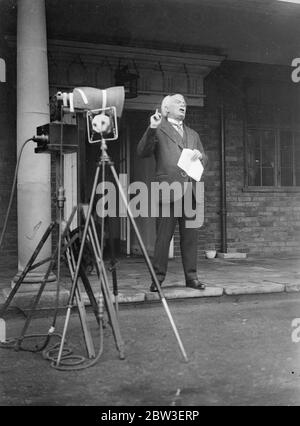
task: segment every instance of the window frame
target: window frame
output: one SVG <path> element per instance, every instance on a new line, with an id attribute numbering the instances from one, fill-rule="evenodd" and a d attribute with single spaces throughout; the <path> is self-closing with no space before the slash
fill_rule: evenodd
<path id="1" fill-rule="evenodd" d="M 275 103 L 270 105 L 263 103 L 260 98 L 260 103 L 249 102 L 245 92 L 245 101 L 244 108 L 245 108 L 243 132 L 244 144 L 244 165 L 245 169 L 244 178 L 244 186 L 243 190 L 249 192 L 300 192 L 300 184 L 296 185 L 295 140 L 296 133 L 300 133 L 300 117 L 297 125 L 295 120 L 296 114 L 294 112 L 292 123 L 282 123 L 280 113 L 279 104 Z M 262 185 L 258 186 L 254 185 L 249 185 L 249 174 L 250 170 L 248 158 L 250 151 L 248 131 L 257 131 L 261 138 L 262 132 L 267 131 L 274 132 L 275 140 L 275 152 L 274 181 L 274 185 L 270 186 Z M 292 133 L 293 147 L 293 185 L 285 186 L 281 184 L 281 175 L 280 134 L 283 131 L 289 131 Z M 268 124 L 259 122 L 255 124 L 248 121 L 249 117 L 248 108 L 253 107 L 262 108 L 270 106 L 274 115 L 273 124 Z M 258 79 L 250 82 L 259 86 L 259 90 L 262 90 L 262 85 L 269 82 Z M 284 104 L 282 108 L 286 108 L 286 104 Z M 291 107 L 293 110 L 293 103 Z M 278 82 L 279 84 L 283 82 Z"/>

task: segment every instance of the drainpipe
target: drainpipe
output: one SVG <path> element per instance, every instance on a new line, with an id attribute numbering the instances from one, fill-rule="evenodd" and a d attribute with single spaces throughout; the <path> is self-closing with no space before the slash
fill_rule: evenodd
<path id="1" fill-rule="evenodd" d="M 227 253 L 227 215 L 226 192 L 226 159 L 225 155 L 226 155 L 225 149 L 226 145 L 225 134 L 225 123 L 224 104 L 222 103 L 220 107 L 220 149 L 221 159 L 220 157 L 221 163 L 221 207 L 220 211 L 221 221 L 221 253 Z"/>

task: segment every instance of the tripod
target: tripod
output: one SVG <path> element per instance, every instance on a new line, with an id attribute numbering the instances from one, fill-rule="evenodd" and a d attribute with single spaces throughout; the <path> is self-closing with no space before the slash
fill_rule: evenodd
<path id="1" fill-rule="evenodd" d="M 49 276 L 57 263 L 58 267 L 56 309 L 53 325 L 49 331 L 49 337 L 46 341 L 41 350 L 45 347 L 54 331 L 55 320 L 57 313 L 59 297 L 60 273 L 60 259 L 63 254 L 66 259 L 71 277 L 74 276 L 75 261 L 76 255 L 73 248 L 74 240 L 71 236 L 70 227 L 76 212 L 78 208 L 74 208 L 62 232 L 64 195 L 60 189 L 58 196 L 59 217 L 57 222 L 52 222 L 47 228 L 33 253 L 5 302 L 1 311 L 0 316 L 4 315 L 9 306 L 25 278 L 29 272 L 48 262 L 50 262 L 42 280 L 37 294 L 32 304 L 28 314 L 21 333 L 15 344 L 15 349 L 19 350 L 24 339 L 28 328 L 46 285 Z M 80 288 L 76 286 L 75 295 L 86 347 L 89 358 L 95 358 L 95 352 L 91 335 L 87 326 L 85 309 Z M 57 245 L 51 256 L 39 262 L 34 263 L 44 245 L 49 237 L 55 230 L 58 225 L 60 238 Z M 98 310 L 97 303 L 87 276 L 83 267 L 80 265 L 79 274 L 89 299 L 98 323 L 99 323 Z"/>
<path id="2" fill-rule="evenodd" d="M 162 302 L 170 321 L 184 359 L 188 361 L 187 356 L 171 314 L 138 229 L 125 194 L 114 167 L 107 153 L 107 148 L 104 138 L 101 142 L 101 157 L 96 169 L 89 205 L 80 204 L 74 207 L 70 216 L 62 231 L 64 196 L 63 190 L 58 192 L 59 221 L 58 219 L 60 234 L 59 242 L 51 257 L 39 262 L 34 262 L 46 241 L 55 228 L 56 223 L 52 222 L 45 232 L 6 301 L 0 315 L 4 314 L 28 272 L 49 261 L 48 268 L 44 276 L 37 294 L 23 328 L 22 332 L 15 345 L 15 349 L 20 349 L 32 317 L 40 299 L 48 278 L 56 263 L 59 263 L 61 255 L 65 254 L 72 281 L 64 327 L 57 358 L 55 362 L 55 367 L 61 370 L 60 364 L 62 360 L 67 330 L 74 301 L 76 297 L 76 300 L 87 351 L 89 358 L 95 358 L 95 352 L 91 335 L 86 320 L 86 313 L 80 290 L 78 286 L 78 279 L 81 278 L 88 296 L 98 324 L 102 326 L 103 312 L 103 305 L 105 305 L 112 329 L 118 351 L 121 359 L 124 359 L 124 347 L 119 328 L 117 314 L 118 310 L 117 299 L 114 308 L 110 294 L 107 275 L 103 259 L 101 246 L 97 234 L 95 222 L 92 213 L 94 200 L 101 167 L 105 177 L 105 168 L 108 164 L 119 190 L 132 225 L 136 234 L 149 271 L 157 287 Z M 82 264 L 85 245 L 87 241 L 91 244 L 96 266 L 96 269 L 100 284 L 100 289 L 98 303 L 96 300 Z M 85 219 L 83 234 L 78 254 L 74 252 L 74 242 L 71 235 L 70 226 L 76 213 L 79 218 L 81 213 Z M 114 254 L 112 250 L 111 266 L 113 273 L 114 295 L 117 296 Z M 51 327 L 48 333 L 48 337 L 40 350 L 44 349 L 54 331 L 54 327 Z M 59 293 L 59 276 L 58 276 L 57 301 Z"/>
<path id="3" fill-rule="evenodd" d="M 128 206 L 127 198 L 118 177 L 112 161 L 107 153 L 107 147 L 105 139 L 101 139 L 101 158 L 97 165 L 89 204 L 88 208 L 84 209 L 85 219 L 85 224 L 83 234 L 72 285 L 64 327 L 59 351 L 57 359 L 57 365 L 59 365 L 62 356 L 66 334 L 70 318 L 72 303 L 77 285 L 85 242 L 88 237 L 92 245 L 95 256 L 98 275 L 100 279 L 100 283 L 107 307 L 116 342 L 117 348 L 119 349 L 121 358 L 124 356 L 123 351 L 123 345 L 119 331 L 116 315 L 116 312 L 111 305 L 111 300 L 108 293 L 107 284 L 107 277 L 101 253 L 101 249 L 97 235 L 94 220 L 92 216 L 92 210 L 101 167 L 102 167 L 102 176 L 105 176 L 105 166 L 108 165 L 112 173 L 115 182 L 118 187 L 120 194 L 137 237 L 148 268 L 153 280 L 156 285 L 162 302 L 171 323 L 174 333 L 176 337 L 182 354 L 185 361 L 188 361 L 187 356 L 175 324 L 172 317 L 165 298 L 145 247 L 129 205 Z"/>

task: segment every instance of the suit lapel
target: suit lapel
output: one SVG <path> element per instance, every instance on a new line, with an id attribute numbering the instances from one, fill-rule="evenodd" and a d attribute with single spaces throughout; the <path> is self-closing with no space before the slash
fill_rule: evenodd
<path id="1" fill-rule="evenodd" d="M 191 133 L 190 129 L 185 125 L 183 126 L 184 130 L 184 145 L 185 147 L 190 149 L 194 149 L 194 139 L 192 134 Z"/>
<path id="2" fill-rule="evenodd" d="M 163 132 L 174 142 L 182 149 L 184 148 L 184 143 L 183 139 L 180 135 L 169 122 L 165 119 L 163 119 L 163 120 L 160 127 Z M 184 138 L 185 136 L 185 131 L 184 133 Z"/>
<path id="3" fill-rule="evenodd" d="M 189 138 L 188 137 L 188 133 L 187 128 L 184 124 L 183 126 L 183 145 L 185 148 L 189 148 L 188 143 Z"/>

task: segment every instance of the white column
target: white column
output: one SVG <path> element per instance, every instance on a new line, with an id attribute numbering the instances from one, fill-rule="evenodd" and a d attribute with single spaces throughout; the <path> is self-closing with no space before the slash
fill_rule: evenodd
<path id="1" fill-rule="evenodd" d="M 25 140 L 36 134 L 36 127 L 49 122 L 49 98 L 46 25 L 44 0 L 18 0 L 17 27 L 17 152 L 19 152 Z M 18 266 L 19 272 L 23 269 L 36 247 L 51 220 L 50 154 L 34 154 L 35 143 L 31 142 L 25 146 L 22 156 L 18 176 L 17 194 L 18 198 Z M 27 275 L 25 282 L 37 282 L 48 265 L 44 265 Z M 38 258 L 40 260 L 51 255 L 51 239 L 49 238 Z"/>

